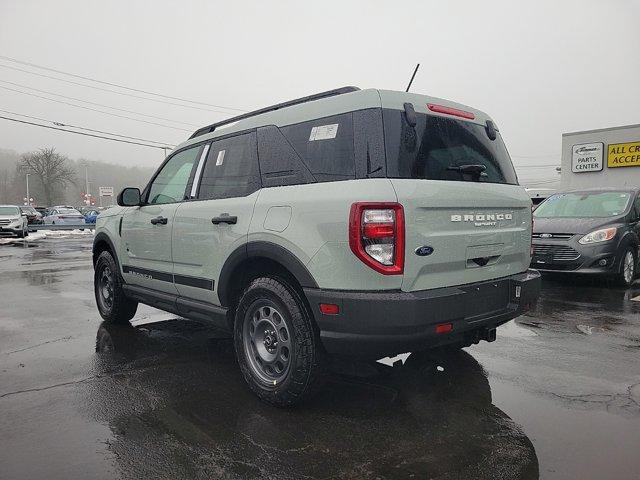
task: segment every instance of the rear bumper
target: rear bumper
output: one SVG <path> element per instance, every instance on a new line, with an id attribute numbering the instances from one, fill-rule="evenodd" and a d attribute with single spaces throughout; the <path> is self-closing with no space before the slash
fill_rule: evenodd
<path id="1" fill-rule="evenodd" d="M 309 289 L 304 290 L 320 330 L 321 341 L 328 353 L 374 358 L 458 343 L 473 343 L 489 336 L 489 331 L 527 311 L 539 296 L 541 282 L 540 275 L 535 269 L 523 273 L 486 282 L 414 292 L 388 291 L 362 292 Z M 319 309 L 320 302 L 339 305 L 339 315 L 323 315 Z M 436 324 L 451 323 L 454 329 L 449 333 L 436 334 Z"/>

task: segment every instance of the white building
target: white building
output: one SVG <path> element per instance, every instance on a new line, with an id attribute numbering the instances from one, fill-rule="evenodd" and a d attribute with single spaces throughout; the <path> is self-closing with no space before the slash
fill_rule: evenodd
<path id="1" fill-rule="evenodd" d="M 640 124 L 578 132 L 564 133 L 562 137 L 561 190 L 603 187 L 640 186 Z"/>

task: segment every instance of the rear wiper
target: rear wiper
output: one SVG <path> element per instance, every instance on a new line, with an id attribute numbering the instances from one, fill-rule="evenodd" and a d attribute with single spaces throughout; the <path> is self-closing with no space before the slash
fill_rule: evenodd
<path id="1" fill-rule="evenodd" d="M 485 165 L 477 164 L 466 164 L 464 165 L 450 166 L 446 168 L 446 170 L 453 171 L 458 171 L 463 175 L 468 174 L 473 176 L 475 180 L 479 180 L 481 176 L 482 177 L 487 177 L 487 173 L 485 172 L 487 167 Z"/>

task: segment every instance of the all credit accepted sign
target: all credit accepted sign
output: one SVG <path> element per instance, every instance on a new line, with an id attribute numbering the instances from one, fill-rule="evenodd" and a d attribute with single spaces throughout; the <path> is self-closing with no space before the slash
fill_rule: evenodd
<path id="1" fill-rule="evenodd" d="M 603 170 L 603 153 L 604 147 L 603 143 L 590 143 L 586 144 L 573 145 L 572 149 L 572 172 L 579 173 L 598 171 Z"/>
<path id="2" fill-rule="evenodd" d="M 608 167 L 612 168 L 619 167 L 623 167 L 640 166 L 640 142 L 631 142 L 629 143 L 612 144 L 608 145 Z"/>

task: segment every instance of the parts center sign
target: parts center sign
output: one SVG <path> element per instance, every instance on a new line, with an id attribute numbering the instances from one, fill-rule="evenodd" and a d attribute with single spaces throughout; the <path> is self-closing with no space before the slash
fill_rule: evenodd
<path id="1" fill-rule="evenodd" d="M 608 145 L 608 167 L 612 168 L 619 167 L 623 167 L 640 166 L 640 142 L 631 142 L 629 143 L 612 144 Z"/>
<path id="2" fill-rule="evenodd" d="M 603 171 L 603 157 L 604 143 L 589 143 L 585 144 L 574 145 L 572 148 L 572 172 L 577 173 L 599 171 Z"/>

